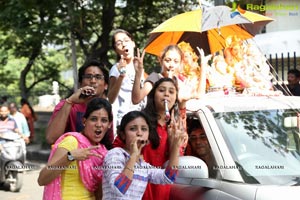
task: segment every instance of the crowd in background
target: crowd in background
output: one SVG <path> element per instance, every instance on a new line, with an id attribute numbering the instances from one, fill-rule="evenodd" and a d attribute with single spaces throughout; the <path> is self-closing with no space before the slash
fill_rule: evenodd
<path id="1" fill-rule="evenodd" d="M 20 135 L 20 137 L 24 139 L 25 143 L 28 144 L 35 139 L 34 123 L 37 119 L 37 116 L 35 112 L 30 104 L 25 98 L 21 98 L 19 105 L 15 102 L 11 101 L 10 102 L 8 97 L 6 96 L 2 96 L 1 100 L 0 109 L 0 133 L 9 132 L 14 132 Z"/>

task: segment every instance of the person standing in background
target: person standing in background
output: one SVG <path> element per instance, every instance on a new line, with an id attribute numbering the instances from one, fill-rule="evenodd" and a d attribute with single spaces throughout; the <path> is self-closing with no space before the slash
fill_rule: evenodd
<path id="1" fill-rule="evenodd" d="M 23 136 L 24 140 L 26 144 L 29 144 L 30 141 L 29 136 L 30 138 L 30 133 L 27 121 L 25 117 L 22 113 L 18 111 L 17 106 L 15 102 L 10 102 L 8 106 L 10 113 L 10 117 L 14 119 L 17 124 L 18 129 Z"/>
<path id="2" fill-rule="evenodd" d="M 134 60 L 134 49 L 136 45 L 131 34 L 126 31 L 121 29 L 114 30 L 112 37 L 112 46 L 116 53 L 117 53 L 118 61 L 115 65 L 113 65 L 109 73 L 109 86 L 108 97 L 110 102 L 113 106 L 114 118 L 114 130 L 116 133 L 116 127 L 119 125 L 123 115 L 130 111 L 135 110 L 141 110 L 145 105 L 145 99 L 147 98 L 142 98 L 137 105 L 132 104 L 131 96 L 133 85 L 135 77 L 135 71 L 133 62 Z M 142 87 L 146 73 L 142 72 L 138 85 Z"/>
<path id="3" fill-rule="evenodd" d="M 35 136 L 34 126 L 34 122 L 37 120 L 37 116 L 36 116 L 35 112 L 30 104 L 27 100 L 28 99 L 23 98 L 20 100 L 21 106 L 20 112 L 25 116 L 25 117 L 27 121 L 30 132 L 30 136 L 29 137 L 30 141 L 33 141 Z"/>
<path id="4" fill-rule="evenodd" d="M 159 60 L 161 67 L 161 73 L 153 72 L 146 78 L 142 88 L 139 84 L 142 76 L 141 75 L 144 70 L 144 66 L 143 62 L 145 51 L 141 52 L 137 51 L 137 55 L 134 59 L 136 74 L 134 81 L 131 98 L 134 104 L 138 104 L 150 92 L 154 85 L 159 79 L 164 78 L 170 78 L 175 79 L 179 89 L 178 97 L 179 99 L 179 108 L 185 108 L 185 104 L 189 99 L 196 98 L 201 98 L 201 95 L 205 94 L 206 81 L 205 74 L 206 74 L 205 70 L 208 66 L 208 61 L 211 57 L 211 55 L 205 56 L 203 49 L 198 49 L 199 53 L 201 57 L 201 65 L 203 76 L 199 84 L 199 88 L 196 92 L 200 93 L 196 95 L 190 91 L 190 86 L 185 85 L 183 77 L 179 73 L 182 69 L 185 63 L 184 59 L 184 55 L 178 45 L 171 44 L 165 47 L 160 56 Z"/>
<path id="5" fill-rule="evenodd" d="M 6 104 L 8 99 L 8 97 L 6 96 L 2 96 L 1 99 L 0 103 L 2 104 Z"/>
<path id="6" fill-rule="evenodd" d="M 300 71 L 297 69 L 292 69 L 288 71 L 288 75 L 287 79 L 288 83 L 287 87 L 293 96 L 300 96 L 300 83 L 299 85 L 300 77 Z"/>
<path id="7" fill-rule="evenodd" d="M 299 70 L 295 68 L 296 69 L 290 69 L 287 73 L 287 84 L 283 82 L 282 84 L 278 84 L 274 85 L 275 89 L 276 89 L 282 92 L 284 95 L 289 96 L 300 96 L 300 72 Z"/>

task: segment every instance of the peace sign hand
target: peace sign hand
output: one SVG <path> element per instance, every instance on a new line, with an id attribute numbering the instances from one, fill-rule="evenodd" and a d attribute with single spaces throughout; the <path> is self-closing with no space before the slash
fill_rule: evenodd
<path id="1" fill-rule="evenodd" d="M 172 113 L 171 118 L 171 122 L 169 126 L 168 127 L 168 135 L 169 143 L 171 151 L 174 150 L 179 150 L 180 147 L 183 146 L 186 140 L 187 135 L 185 130 L 183 121 L 180 116 L 178 119 L 178 121 L 176 121 L 174 117 L 174 113 Z"/>
<path id="2" fill-rule="evenodd" d="M 99 148 L 99 146 L 91 146 L 86 148 L 76 149 L 72 150 L 71 153 L 75 160 L 84 160 L 89 159 L 90 156 L 95 156 L 101 158 L 105 157 L 101 154 L 99 154 L 95 153 L 91 150 Z"/>
<path id="3" fill-rule="evenodd" d="M 137 48 L 137 56 L 135 56 L 133 60 L 134 66 L 136 73 L 140 73 L 143 72 L 144 68 L 143 63 L 144 56 L 145 54 L 145 50 L 142 51 L 142 55 L 139 48 Z"/>
<path id="4" fill-rule="evenodd" d="M 208 61 L 211 59 L 212 55 L 212 54 L 205 56 L 204 51 L 201 47 L 201 50 L 198 46 L 197 49 L 200 55 L 201 61 L 201 67 L 204 67 L 208 65 Z"/>

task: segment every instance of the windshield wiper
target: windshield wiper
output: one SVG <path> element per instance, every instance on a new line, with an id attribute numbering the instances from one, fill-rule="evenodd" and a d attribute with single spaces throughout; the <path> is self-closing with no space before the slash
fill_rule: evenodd
<path id="1" fill-rule="evenodd" d="M 244 169 L 241 164 L 239 164 L 236 160 L 235 162 L 236 166 L 238 166 L 240 170 L 239 170 L 242 177 L 245 182 L 251 184 L 256 184 L 260 183 L 257 179 L 252 176 L 249 172 L 246 172 L 248 171 Z"/>

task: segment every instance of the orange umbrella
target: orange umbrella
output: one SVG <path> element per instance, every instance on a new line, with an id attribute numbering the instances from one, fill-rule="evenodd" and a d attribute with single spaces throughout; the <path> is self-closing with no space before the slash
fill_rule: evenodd
<path id="1" fill-rule="evenodd" d="M 216 6 L 204 10 L 200 9 L 180 14 L 173 17 L 167 20 L 154 29 L 150 34 L 150 36 L 146 44 L 145 51 L 154 55 L 159 55 L 166 46 L 170 44 L 177 44 L 183 41 L 190 43 L 193 49 L 199 47 L 203 49 L 206 54 L 214 53 L 222 49 L 226 46 L 226 38 L 234 35 L 243 40 L 251 38 L 261 30 L 265 25 L 274 20 L 268 17 L 248 11 L 243 10 L 239 8 L 233 12 L 228 6 Z"/>

